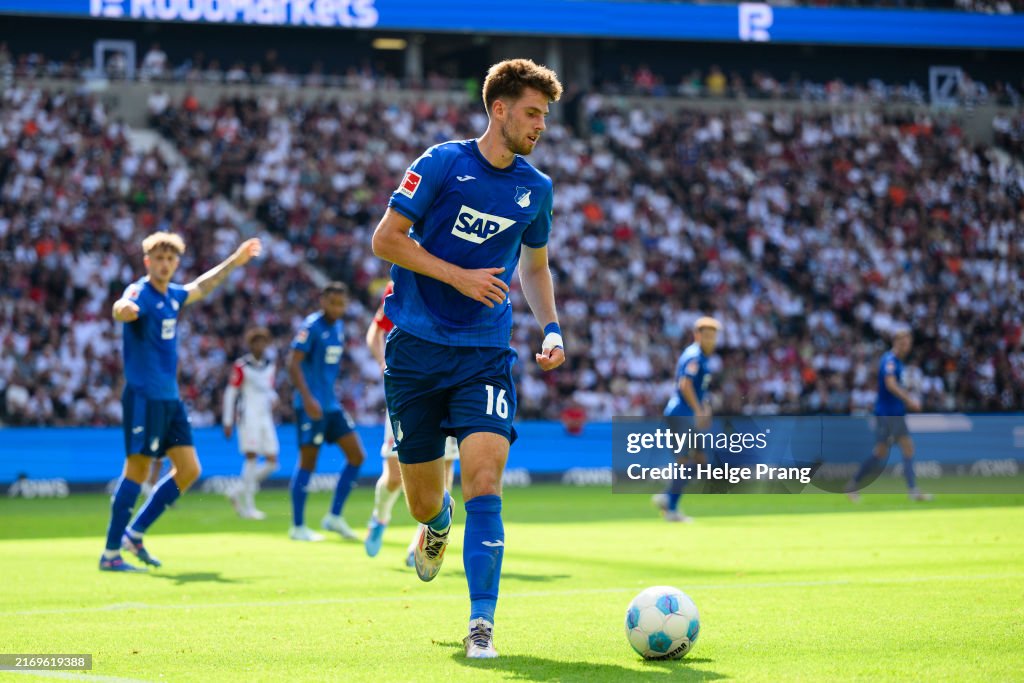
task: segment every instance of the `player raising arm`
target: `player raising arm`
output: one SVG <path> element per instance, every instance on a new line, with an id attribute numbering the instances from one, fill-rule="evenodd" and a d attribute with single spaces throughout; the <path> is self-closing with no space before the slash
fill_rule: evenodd
<path id="1" fill-rule="evenodd" d="M 463 559 L 471 598 L 469 632 L 464 641 L 468 658 L 494 658 L 493 627 L 504 546 L 501 481 L 510 446 L 515 439 L 516 392 L 511 371 L 517 355 L 510 347 L 512 312 L 507 295 L 512 274 L 521 261 L 520 279 L 523 292 L 545 336 L 535 361 L 546 371 L 565 362 L 546 250 L 552 215 L 552 180 L 526 161 L 544 132 L 550 103 L 558 100 L 563 89 L 554 72 L 523 58 L 492 65 L 482 88 L 489 126 L 479 139 L 443 143 L 427 150 L 406 172 L 373 236 L 374 254 L 393 263 L 394 294 L 385 300 L 385 314 L 397 326 L 386 342 L 385 392 L 410 513 L 421 525 L 413 560 L 421 580 L 432 580 L 440 568 L 451 530 L 452 500 L 445 487 L 444 446 L 448 434 L 458 438 L 466 516 Z"/>
<path id="2" fill-rule="evenodd" d="M 193 443 L 189 417 L 179 395 L 178 382 L 177 322 L 181 307 L 201 301 L 221 284 L 231 272 L 260 254 L 260 239 L 248 239 L 225 261 L 184 286 L 170 282 L 185 251 L 185 243 L 179 235 L 158 231 L 143 240 L 144 264 L 148 275 L 128 286 L 123 296 L 114 303 L 112 313 L 115 320 L 124 323 L 123 344 L 125 387 L 122 399 L 126 460 L 122 477 L 113 496 L 106 543 L 99 565 L 104 571 L 140 571 L 122 560 L 120 549 L 128 550 L 146 564 L 159 567 L 161 563 L 143 546 L 143 535 L 153 523 L 200 475 L 200 465 Z M 165 454 L 172 463 L 172 469 L 156 486 L 136 516 L 129 522 L 141 485 L 150 471 L 151 460 Z"/>

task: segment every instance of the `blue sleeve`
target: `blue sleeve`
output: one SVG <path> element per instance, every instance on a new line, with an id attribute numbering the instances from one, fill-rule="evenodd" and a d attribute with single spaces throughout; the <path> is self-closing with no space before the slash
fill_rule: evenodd
<path id="1" fill-rule="evenodd" d="M 897 360 L 891 357 L 888 357 L 883 360 L 882 369 L 882 377 L 896 376 L 899 369 Z"/>
<path id="2" fill-rule="evenodd" d="M 552 224 L 553 210 L 553 191 L 549 191 L 544 199 L 536 216 L 533 221 L 523 233 L 522 243 L 526 246 L 532 248 L 539 248 L 543 247 L 547 244 Z"/>
<path id="3" fill-rule="evenodd" d="M 440 150 L 432 147 L 416 160 L 406 172 L 399 186 L 392 195 L 388 205 L 414 222 L 418 221 L 426 212 L 443 186 L 447 165 Z"/>
<path id="4" fill-rule="evenodd" d="M 694 383 L 701 370 L 701 362 L 696 358 L 689 358 L 682 369 L 681 377 L 684 376 L 688 378 Z"/>
<path id="5" fill-rule="evenodd" d="M 146 302 L 146 298 L 142 296 L 143 290 L 143 285 L 139 281 L 131 284 L 126 288 L 122 298 L 127 299 L 135 303 L 139 308 L 139 318 L 148 313 Z"/>
<path id="6" fill-rule="evenodd" d="M 308 322 L 304 322 L 291 343 L 291 348 L 302 352 L 308 355 L 315 341 L 315 335 L 312 330 L 313 324 Z"/>

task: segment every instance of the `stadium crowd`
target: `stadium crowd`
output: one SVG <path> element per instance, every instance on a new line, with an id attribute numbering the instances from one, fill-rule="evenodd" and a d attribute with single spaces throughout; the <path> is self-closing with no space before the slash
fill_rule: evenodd
<path id="1" fill-rule="evenodd" d="M 733 69 L 727 73 L 717 65 L 691 69 L 680 78 L 673 79 L 643 63 L 621 65 L 617 74 L 597 74 L 592 88 L 603 93 L 660 97 L 747 99 L 842 103 L 926 103 L 928 99 L 927 82 L 887 82 L 877 78 L 864 82 L 848 82 L 838 77 L 819 82 L 794 72 L 783 75 L 760 67 L 744 75 Z M 420 81 L 401 78 L 367 62 L 350 66 L 339 72 L 328 72 L 321 61 L 314 61 L 307 68 L 282 55 L 275 49 L 269 49 L 262 60 L 252 62 L 236 61 L 227 65 L 198 51 L 174 64 L 158 43 L 152 43 L 139 59 L 134 76 L 144 82 L 239 85 L 260 84 L 284 88 L 315 87 L 338 87 L 361 91 L 389 91 L 413 89 L 478 92 L 480 83 L 476 78 L 457 79 L 431 71 Z M 0 80 L 43 78 L 88 79 L 97 76 L 92 60 L 77 53 L 61 58 L 34 52 L 12 56 L 5 43 L 0 43 Z M 984 80 L 965 75 L 955 96 L 963 104 L 969 106 L 987 103 L 1020 105 L 1024 81 Z M 126 64 L 121 56 L 114 55 L 105 63 L 103 77 L 122 80 L 126 75 Z"/>
<path id="2" fill-rule="evenodd" d="M 5 90 L 0 108 L 0 320 L 0 415 L 7 424 L 88 425 L 117 423 L 120 419 L 121 364 L 119 331 L 110 318 L 110 306 L 127 284 L 144 274 L 140 240 L 153 230 L 172 229 L 184 236 L 188 245 L 178 280 L 187 281 L 226 256 L 242 236 L 255 232 L 255 222 L 218 199 L 207 182 L 198 178 L 184 165 L 172 166 L 156 152 L 132 149 L 124 124 L 110 118 L 97 100 L 86 96 L 18 87 Z M 219 398 L 230 362 L 243 352 L 240 339 L 244 328 L 255 323 L 266 325 L 286 341 L 298 320 L 315 306 L 316 290 L 303 266 L 304 249 L 273 239 L 259 268 L 237 273 L 227 291 L 188 311 L 181 323 L 182 386 L 197 426 L 219 421 Z M 283 415 L 288 416 L 290 400 L 281 401 Z M 357 300 L 352 313 L 357 319 L 363 313 Z M 347 391 L 358 397 L 358 386 Z"/>
<path id="3" fill-rule="evenodd" d="M 953 121 L 888 119 L 873 113 L 813 116 L 750 111 L 716 114 L 623 107 L 616 99 L 586 96 L 587 131 L 552 122 L 532 161 L 555 180 L 555 218 L 550 247 L 569 359 L 569 369 L 542 376 L 531 361 L 518 364 L 521 417 L 555 417 L 566 408 L 583 407 L 590 418 L 659 413 L 671 389 L 675 360 L 697 315 L 712 312 L 724 322 L 714 388 L 718 412 L 864 412 L 873 405 L 877 359 L 894 324 L 907 320 L 918 333 L 909 381 L 928 409 L 1009 410 L 1024 404 L 1024 353 L 1022 346 L 1024 247 L 1021 159 L 995 147 L 971 147 Z M 252 320 L 270 325 L 281 357 L 296 322 L 315 305 L 316 289 L 302 264 L 351 284 L 356 295 L 347 322 L 346 405 L 360 421 L 378 421 L 384 402 L 377 369 L 361 340 L 387 270 L 369 251 L 369 236 L 405 166 L 428 145 L 484 130 L 484 116 L 477 106 L 302 103 L 275 94 L 224 101 L 207 110 L 192 102 L 158 102 L 151 124 L 176 146 L 188 165 L 178 166 L 131 148 L 122 127 L 92 99 L 19 88 L 5 93 L 0 128 L 4 292 L 0 325 L 5 422 L 103 425 L 119 418 L 117 330 L 109 320 L 109 303 L 142 270 L 137 241 L 154 228 L 173 227 L 194 247 L 183 263 L 184 280 L 216 262 L 241 236 L 267 229 L 275 241 L 270 258 L 224 294 L 190 310 L 182 334 L 182 383 L 198 424 L 214 422 L 230 359 L 239 354 L 240 331 Z M 516 287 L 512 290 L 517 322 L 513 345 L 529 360 L 540 336 Z M 282 419 L 288 419 L 290 388 L 280 381 Z M 1008 122 L 1007 136 L 1020 129 L 1020 120 Z"/>

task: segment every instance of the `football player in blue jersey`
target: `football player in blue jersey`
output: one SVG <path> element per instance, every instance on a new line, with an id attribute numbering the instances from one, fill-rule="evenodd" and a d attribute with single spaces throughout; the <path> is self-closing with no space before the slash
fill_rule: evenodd
<path id="1" fill-rule="evenodd" d="M 907 410 L 916 412 L 921 410 L 920 402 L 910 394 L 903 385 L 903 363 L 912 347 L 912 333 L 908 327 L 901 327 L 894 333 L 892 348 L 882 356 L 878 373 L 878 387 L 875 407 L 876 423 L 876 442 L 872 456 L 863 462 L 854 476 L 847 485 L 846 492 L 849 498 L 856 503 L 860 500 L 859 490 L 864 479 L 871 473 L 883 467 L 894 442 L 899 446 L 903 457 L 903 472 L 911 500 L 920 501 L 932 500 L 931 494 L 922 492 L 917 488 L 913 462 L 914 445 L 909 433 L 905 417 Z"/>
<path id="2" fill-rule="evenodd" d="M 184 242 L 177 234 L 158 232 L 146 237 L 142 244 L 147 275 L 131 284 L 112 307 L 113 319 L 123 323 L 123 353 L 126 384 L 122 398 L 126 459 L 122 476 L 113 496 L 106 545 L 98 566 L 104 571 L 142 571 L 137 567 L 123 561 L 120 550 L 125 549 L 146 564 L 159 568 L 160 562 L 143 546 L 143 535 L 153 523 L 200 475 L 200 465 L 193 443 L 189 417 L 179 396 L 178 381 L 177 321 L 182 307 L 198 302 L 211 293 L 235 269 L 246 264 L 261 252 L 261 241 L 255 238 L 247 240 L 225 261 L 184 286 L 170 282 L 186 249 Z M 133 520 L 129 521 L 142 484 L 149 473 L 152 460 L 165 454 L 174 467 L 156 486 Z"/>
<path id="3" fill-rule="evenodd" d="M 527 59 L 512 59 L 492 65 L 483 84 L 483 98 L 489 126 L 479 139 L 446 142 L 430 148 L 407 170 L 372 238 L 375 255 L 393 263 L 394 293 L 385 300 L 385 314 L 395 325 L 386 342 L 385 392 L 410 513 L 421 525 L 413 560 L 421 580 L 431 581 L 441 566 L 451 527 L 453 502 L 445 486 L 444 449 L 447 435 L 457 437 L 461 456 L 461 480 L 466 516 L 463 557 L 471 601 L 469 633 L 464 642 L 468 658 L 494 658 L 493 626 L 504 547 L 501 481 L 510 446 L 515 439 L 516 392 L 511 375 L 517 352 L 510 348 L 512 314 L 508 291 L 517 265 L 523 294 L 545 336 L 535 362 L 546 372 L 565 362 L 547 251 L 553 204 L 551 179 L 526 162 L 544 132 L 550 103 L 559 100 L 563 88 L 554 72 Z"/>
<path id="4" fill-rule="evenodd" d="M 665 417 L 691 418 L 683 422 L 688 427 L 695 427 L 697 431 L 707 430 L 710 426 L 712 413 L 708 392 L 711 376 L 708 362 L 714 353 L 721 325 L 715 318 L 706 316 L 696 319 L 694 326 L 694 340 L 681 354 L 677 362 L 675 377 L 675 390 L 664 410 Z M 657 494 L 653 497 L 653 504 L 663 511 L 664 520 L 671 522 L 691 522 L 691 518 L 679 510 L 679 502 L 687 482 L 683 479 L 672 479 L 665 493 Z M 692 449 L 679 459 L 680 464 L 691 462 L 704 462 L 705 454 L 699 449 Z"/>
<path id="5" fill-rule="evenodd" d="M 343 282 L 331 282 L 322 290 L 320 298 L 321 310 L 308 316 L 303 322 L 292 343 L 287 365 L 290 378 L 295 388 L 294 403 L 296 412 L 300 458 L 290 486 L 294 522 L 289 532 L 290 539 L 302 541 L 320 541 L 324 537 L 305 526 L 304 514 L 308 483 L 315 469 L 321 444 L 334 442 L 342 449 L 347 461 L 336 485 L 330 511 L 321 521 L 323 529 L 337 532 L 347 540 L 359 540 L 358 536 L 349 526 L 341 514 L 365 456 L 362 444 L 353 422 L 337 400 L 334 385 L 339 373 L 344 344 L 341 318 L 347 306 L 348 290 Z"/>

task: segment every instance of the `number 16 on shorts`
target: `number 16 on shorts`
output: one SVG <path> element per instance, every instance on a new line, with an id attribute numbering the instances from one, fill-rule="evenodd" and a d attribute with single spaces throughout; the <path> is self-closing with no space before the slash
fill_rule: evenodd
<path id="1" fill-rule="evenodd" d="M 489 416 L 495 415 L 503 420 L 509 418 L 509 406 L 506 394 L 506 390 L 502 388 L 497 388 L 493 385 L 485 385 L 487 396 L 485 414 Z"/>

